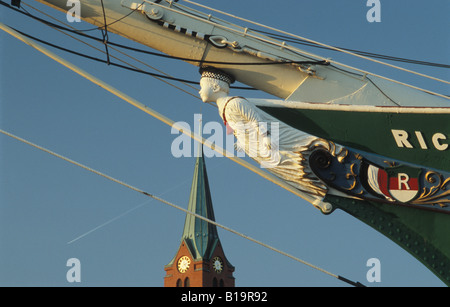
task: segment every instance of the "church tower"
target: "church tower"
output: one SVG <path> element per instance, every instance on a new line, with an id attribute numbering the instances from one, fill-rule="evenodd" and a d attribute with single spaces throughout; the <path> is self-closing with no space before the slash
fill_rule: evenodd
<path id="1" fill-rule="evenodd" d="M 217 227 L 190 214 L 187 214 L 179 248 L 174 258 L 165 267 L 166 275 L 164 279 L 164 287 L 235 287 L 235 280 L 233 276 L 234 268 L 228 261 L 224 253 L 217 231 Z M 188 211 L 193 212 L 209 219 L 215 221 L 212 202 L 204 158 L 202 153 L 196 160 L 188 207 Z"/>

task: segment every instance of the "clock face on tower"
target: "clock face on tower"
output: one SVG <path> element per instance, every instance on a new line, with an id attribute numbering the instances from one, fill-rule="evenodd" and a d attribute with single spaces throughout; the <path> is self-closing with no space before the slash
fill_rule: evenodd
<path id="1" fill-rule="evenodd" d="M 183 256 L 179 258 L 177 266 L 180 273 L 185 273 L 188 269 L 190 265 L 190 258 L 187 256 Z"/>
<path id="2" fill-rule="evenodd" d="M 214 269 L 217 273 L 221 273 L 223 269 L 223 262 L 221 258 L 219 257 L 215 257 L 214 259 L 213 257 L 212 264 Z"/>

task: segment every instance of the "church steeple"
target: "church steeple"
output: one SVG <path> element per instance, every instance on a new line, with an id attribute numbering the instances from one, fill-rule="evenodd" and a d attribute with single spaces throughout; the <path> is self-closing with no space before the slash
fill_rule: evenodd
<path id="1" fill-rule="evenodd" d="M 187 214 L 178 252 L 168 265 L 165 266 L 166 275 L 164 281 L 166 287 L 184 286 L 203 287 L 219 286 L 232 287 L 235 285 L 233 276 L 234 268 L 228 261 L 225 256 L 219 238 L 216 226 L 205 221 L 190 214 Z M 196 159 L 188 206 L 188 210 L 214 221 L 215 220 L 211 195 L 205 163 L 202 150 L 201 155 Z"/>
<path id="2" fill-rule="evenodd" d="M 219 240 L 216 226 L 194 216 L 187 214 L 185 221 L 184 230 L 181 239 L 186 241 L 190 248 L 193 255 L 196 259 L 210 259 L 212 250 L 213 251 Z M 201 156 L 197 158 L 195 166 L 188 207 L 188 211 L 193 212 L 209 219 L 215 221 L 214 213 L 206 168 L 205 161 L 201 152 Z"/>

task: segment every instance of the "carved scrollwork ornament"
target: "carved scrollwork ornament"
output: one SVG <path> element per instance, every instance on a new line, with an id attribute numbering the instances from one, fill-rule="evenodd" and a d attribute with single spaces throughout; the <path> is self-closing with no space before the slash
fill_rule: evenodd
<path id="1" fill-rule="evenodd" d="M 371 154 L 349 151 L 344 148 L 340 148 L 331 142 L 319 140 L 311 145 L 312 151 L 309 157 L 309 164 L 312 171 L 327 187 L 330 194 L 335 190 L 347 195 L 348 197 L 394 205 L 408 206 L 450 214 L 450 174 L 421 168 L 398 161 L 391 161 L 383 157 Z"/>
<path id="2" fill-rule="evenodd" d="M 329 167 L 331 163 L 332 156 L 329 152 L 322 149 L 318 149 L 313 152 L 310 157 L 310 163 L 312 167 L 316 167 L 321 169 L 325 169 Z"/>

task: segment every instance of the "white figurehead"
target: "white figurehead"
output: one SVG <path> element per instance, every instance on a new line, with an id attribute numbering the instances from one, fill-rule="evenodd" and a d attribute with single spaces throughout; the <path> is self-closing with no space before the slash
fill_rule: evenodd
<path id="1" fill-rule="evenodd" d="M 215 102 L 219 109 L 219 114 L 223 115 L 223 109 L 226 103 L 229 94 L 230 88 L 230 84 L 234 83 L 234 78 L 224 72 L 214 68 L 210 67 L 200 68 L 201 78 L 200 83 L 201 89 L 199 92 L 201 98 L 203 102 Z"/>
<path id="2" fill-rule="evenodd" d="M 237 140 L 236 146 L 238 150 L 243 150 L 251 157 L 258 161 L 264 167 L 270 167 L 276 165 L 279 161 L 279 153 L 272 150 L 272 145 L 277 149 L 277 144 L 271 144 L 271 140 L 267 128 L 267 124 L 262 124 L 264 119 L 260 117 L 257 108 L 251 104 L 243 97 L 229 96 L 230 86 L 234 81 L 233 77 L 223 71 L 210 67 L 199 69 L 202 76 L 200 83 L 202 89 L 198 92 L 203 102 L 215 102 L 218 107 L 219 114 L 223 120 L 228 132 L 232 131 Z M 249 137 L 248 130 L 254 132 L 252 141 Z M 261 161 L 260 157 L 266 157 Z M 266 159 L 271 156 L 273 159 Z M 269 166 L 268 161 L 272 162 Z"/>
<path id="3" fill-rule="evenodd" d="M 230 86 L 234 81 L 233 77 L 218 69 L 206 67 L 200 69 L 201 77 L 199 94 L 203 102 L 215 102 L 218 107 L 219 114 L 227 127 L 231 128 L 237 140 L 236 144 L 237 150 L 243 150 L 246 154 L 272 173 L 300 190 L 309 194 L 313 197 L 312 202 L 317 203 L 321 201 L 326 193 L 326 187 L 312 172 L 307 162 L 307 157 L 311 152 L 311 145 L 320 139 L 293 128 L 268 114 L 259 108 L 253 103 L 243 97 L 229 96 Z"/>

